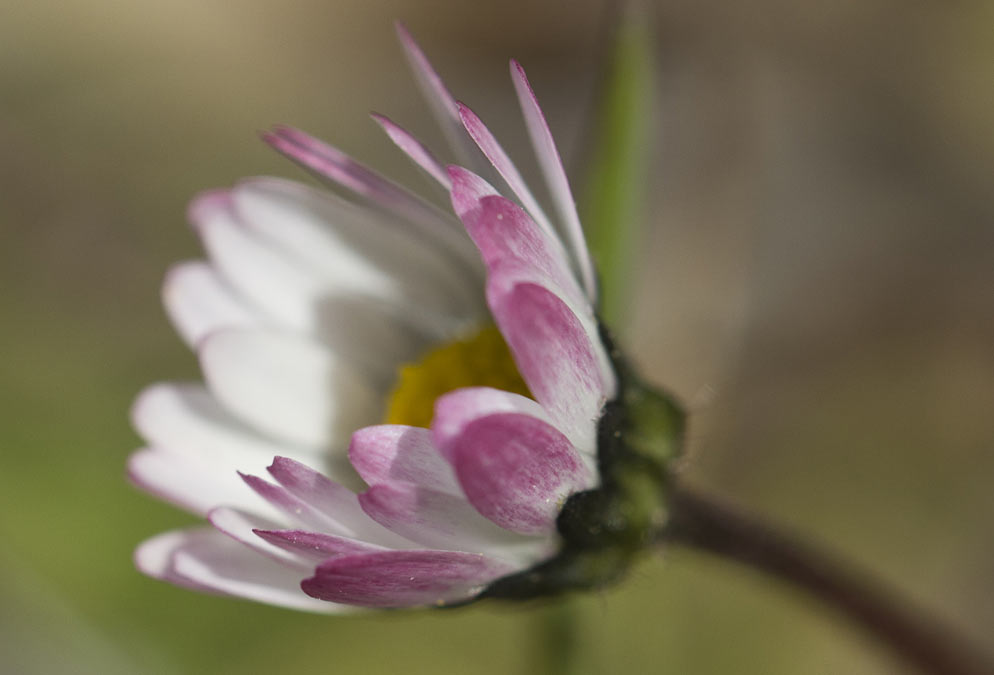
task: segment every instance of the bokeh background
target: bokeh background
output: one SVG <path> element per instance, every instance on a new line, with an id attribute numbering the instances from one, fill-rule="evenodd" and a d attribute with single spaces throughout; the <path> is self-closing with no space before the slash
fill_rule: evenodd
<path id="1" fill-rule="evenodd" d="M 198 377 L 196 365 L 168 325 L 157 298 L 160 280 L 171 262 L 201 255 L 184 219 L 185 204 L 193 193 L 257 173 L 305 177 L 256 141 L 256 131 L 278 121 L 301 126 L 405 180 L 418 180 L 365 114 L 373 108 L 438 141 L 393 39 L 392 20 L 405 19 L 456 92 L 508 139 L 522 137 L 505 65 L 512 54 L 524 63 L 579 179 L 605 32 L 605 3 L 588 0 L 469 2 L 458 0 L 246 0 L 236 3 L 87 0 L 4 2 L 0 32 L 0 671 L 6 673 L 542 673 L 539 657 L 555 607 L 486 605 L 455 611 L 379 613 L 355 618 L 318 617 L 177 590 L 135 573 L 129 556 L 139 540 L 192 519 L 130 488 L 123 479 L 125 457 L 139 442 L 126 421 L 131 399 L 147 382 Z M 826 544 L 877 574 L 944 621 L 983 643 L 994 636 L 994 123 L 994 4 L 980 0 L 758 0 L 746 3 L 661 0 L 654 7 L 658 67 L 647 228 L 625 342 L 650 375 L 679 394 L 693 412 L 686 480 L 734 499 Z M 622 587 L 577 600 L 579 673 L 883 674 L 904 672 L 885 653 L 799 596 L 751 573 L 693 553 L 673 550 L 640 566 Z"/>

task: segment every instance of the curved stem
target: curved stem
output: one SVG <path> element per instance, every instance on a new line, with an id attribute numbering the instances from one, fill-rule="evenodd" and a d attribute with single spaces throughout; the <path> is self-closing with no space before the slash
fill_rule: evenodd
<path id="1" fill-rule="evenodd" d="M 837 562 L 822 552 L 801 543 L 757 519 L 698 495 L 679 485 L 672 485 L 670 521 L 661 535 L 661 540 L 708 552 L 742 563 L 776 578 L 790 583 L 834 609 L 854 624 L 885 644 L 921 672 L 931 675 L 994 675 L 994 667 L 984 654 L 971 644 L 939 625 L 930 617 L 911 608 L 872 580 Z"/>

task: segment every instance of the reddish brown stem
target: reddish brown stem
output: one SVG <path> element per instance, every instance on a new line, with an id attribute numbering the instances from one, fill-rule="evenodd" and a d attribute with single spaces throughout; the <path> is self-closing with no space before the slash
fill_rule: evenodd
<path id="1" fill-rule="evenodd" d="M 686 546 L 739 562 L 799 588 L 831 608 L 889 648 L 922 673 L 930 675 L 994 675 L 994 665 L 982 651 L 923 613 L 915 610 L 866 576 L 836 562 L 833 557 L 802 543 L 761 521 L 728 506 L 714 502 L 680 486 L 673 486 L 670 504 L 670 520 L 661 537 L 662 541 Z"/>

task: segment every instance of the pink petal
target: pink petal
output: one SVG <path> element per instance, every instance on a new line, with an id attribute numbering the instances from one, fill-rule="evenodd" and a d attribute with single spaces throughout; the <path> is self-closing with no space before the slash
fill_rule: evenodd
<path id="1" fill-rule="evenodd" d="M 450 463 L 454 463 L 453 447 L 455 442 L 464 433 L 466 426 L 480 418 L 495 414 L 512 413 L 530 416 L 547 423 L 551 422 L 544 408 L 534 400 L 521 395 L 487 387 L 470 387 L 456 390 L 440 397 L 435 404 L 435 412 L 431 430 L 433 440 L 438 450 Z"/>
<path id="2" fill-rule="evenodd" d="M 340 522 L 358 516 L 360 512 L 355 493 L 303 464 L 288 458 L 276 456 L 267 470 L 276 481 L 294 496 L 319 512 L 332 519 Z"/>
<path id="3" fill-rule="evenodd" d="M 496 555 L 514 556 L 535 541 L 514 535 L 482 517 L 465 498 L 403 482 L 377 484 L 358 497 L 367 514 L 385 527 L 421 545 L 439 549 L 474 552 L 485 552 Z"/>
<path id="4" fill-rule="evenodd" d="M 399 481 L 411 483 L 455 495 L 462 494 L 452 469 L 437 450 L 427 429 L 398 425 L 379 425 L 360 429 L 353 434 L 349 450 L 349 458 L 353 466 L 365 482 L 370 485 Z"/>
<path id="5" fill-rule="evenodd" d="M 459 108 L 460 117 L 466 130 L 524 206 L 540 226 L 553 238 L 558 236 L 514 164 L 493 135 L 476 114 L 466 106 L 460 103 Z"/>
<path id="6" fill-rule="evenodd" d="M 443 227 L 451 227 L 451 223 L 443 213 L 424 200 L 369 168 L 332 146 L 297 129 L 281 126 L 263 134 L 263 139 L 278 151 L 321 176 L 383 207 L 408 219 Z"/>
<path id="7" fill-rule="evenodd" d="M 450 194 L 453 208 L 459 219 L 465 221 L 466 217 L 478 210 L 480 201 L 485 197 L 499 195 L 498 191 L 480 176 L 462 167 L 451 165 L 446 168 L 453 186 Z"/>
<path id="8" fill-rule="evenodd" d="M 436 414 L 437 426 L 441 429 L 436 434 L 446 456 L 450 457 L 467 498 L 480 513 L 503 528 L 524 534 L 548 534 L 554 531 L 556 517 L 569 494 L 594 487 L 594 474 L 567 438 L 552 426 L 537 417 L 519 412 L 497 412 L 466 421 L 466 410 L 478 404 L 481 394 L 480 390 L 459 390 L 439 401 Z M 447 429 L 459 429 L 450 436 Z"/>
<path id="9" fill-rule="evenodd" d="M 312 564 L 322 562 L 332 557 L 352 555 L 377 552 L 387 550 L 383 547 L 350 538 L 301 530 L 268 530 L 256 529 L 254 532 L 257 537 L 281 549 L 310 560 Z"/>
<path id="10" fill-rule="evenodd" d="M 596 427 L 604 404 L 614 393 L 615 379 L 603 347 L 592 334 L 593 325 L 586 326 L 560 295 L 541 284 L 521 280 L 520 270 L 496 270 L 487 282 L 488 301 L 496 321 L 514 357 L 519 370 L 535 398 L 546 408 L 556 425 L 582 451 L 592 454 L 596 453 Z"/>
<path id="11" fill-rule="evenodd" d="M 584 287 L 591 302 L 596 302 L 596 280 L 592 263 L 567 176 L 550 130 L 523 68 L 517 61 L 511 60 L 511 75 L 536 155 L 562 221 L 565 225 L 565 231 L 581 275 Z"/>
<path id="12" fill-rule="evenodd" d="M 373 113 L 372 118 L 378 122 L 394 143 L 420 167 L 442 185 L 447 190 L 452 186 L 445 168 L 428 148 L 409 133 L 385 116 Z"/>
<path id="13" fill-rule="evenodd" d="M 396 28 L 399 40 L 425 99 L 431 107 L 437 122 L 462 163 L 472 165 L 479 165 L 478 155 L 465 135 L 460 118 L 457 104 L 440 77 L 434 69 L 423 52 L 404 25 L 398 22 Z"/>
<path id="14" fill-rule="evenodd" d="M 333 533 L 384 545 L 407 547 L 408 542 L 388 531 L 371 519 L 363 510 L 356 494 L 319 473 L 300 463 L 285 457 L 275 457 L 268 471 L 289 494 L 334 524 Z"/>
<path id="15" fill-rule="evenodd" d="M 497 267 L 514 260 L 518 267 L 527 267 L 533 271 L 535 278 L 547 278 L 552 286 L 564 289 L 576 305 L 589 307 L 589 302 L 577 284 L 570 268 L 566 254 L 558 240 L 550 237 L 516 204 L 496 194 L 487 194 L 489 186 L 478 177 L 464 169 L 457 167 L 449 167 L 453 185 L 451 194 L 454 207 L 479 250 L 490 274 Z"/>
<path id="16" fill-rule="evenodd" d="M 301 588 L 310 596 L 332 602 L 371 607 L 404 607 L 441 605 L 471 598 L 478 593 L 490 582 L 513 571 L 514 567 L 481 555 L 443 551 L 390 551 L 331 559 L 318 567 L 314 576 L 301 582 Z"/>
<path id="17" fill-rule="evenodd" d="M 293 523 L 299 523 L 307 528 L 322 531 L 332 531 L 339 534 L 343 534 L 338 523 L 327 514 L 322 512 L 294 495 L 290 491 L 279 485 L 275 485 L 256 476 L 240 473 L 241 478 L 253 491 L 279 510 Z"/>

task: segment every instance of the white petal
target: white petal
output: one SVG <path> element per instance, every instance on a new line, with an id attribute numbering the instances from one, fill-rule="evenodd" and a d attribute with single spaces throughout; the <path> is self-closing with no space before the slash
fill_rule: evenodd
<path id="1" fill-rule="evenodd" d="M 325 192 L 291 181 L 272 178 L 260 178 L 241 182 L 231 191 L 237 218 L 251 231 L 260 235 L 312 270 L 332 288 L 360 291 L 364 294 L 404 303 L 411 302 L 441 315 L 473 313 L 481 306 L 479 294 L 467 282 L 480 276 L 470 276 L 443 253 L 437 243 L 418 236 L 409 229 L 392 225 Z"/>
<path id="2" fill-rule="evenodd" d="M 269 319 L 271 323 L 283 324 L 296 330 L 307 330 L 313 326 L 313 309 L 323 289 L 318 279 L 310 275 L 268 243 L 254 236 L 237 221 L 231 209 L 230 195 L 225 191 L 202 194 L 190 205 L 190 216 L 216 269 L 246 302 Z"/>
<path id="3" fill-rule="evenodd" d="M 444 249 L 456 259 L 468 264 L 467 269 L 472 269 L 475 261 L 458 225 L 450 215 L 412 192 L 363 165 L 340 150 L 299 130 L 288 127 L 276 127 L 270 132 L 263 134 L 263 139 L 277 150 L 337 187 L 342 187 L 361 197 L 380 214 L 389 213 L 407 228 L 414 228 L 419 235 Z"/>
<path id="4" fill-rule="evenodd" d="M 132 421 L 138 431 L 149 444 L 168 449 L 175 453 L 191 455 L 228 468 L 228 474 L 238 471 L 256 473 L 263 471 L 275 456 L 286 456 L 315 467 L 324 473 L 336 476 L 342 472 L 344 452 L 336 458 L 325 449 L 271 441 L 227 412 L 201 384 L 158 383 L 145 389 L 137 398 L 132 409 Z"/>
<path id="5" fill-rule="evenodd" d="M 229 285 L 265 318 L 259 321 L 316 337 L 349 361 L 358 363 L 378 378 L 391 378 L 398 363 L 415 358 L 431 342 L 447 338 L 485 311 L 480 284 L 468 283 L 441 260 L 407 255 L 413 249 L 401 238 L 382 236 L 376 245 L 394 257 L 375 266 L 363 256 L 376 250 L 359 250 L 333 238 L 315 203 L 321 200 L 296 184 L 284 181 L 256 179 L 228 192 L 204 194 L 191 205 L 191 219 L 196 223 L 213 262 Z M 440 294 L 443 287 L 472 288 L 475 299 L 456 302 Z M 252 218 L 243 220 L 235 212 L 235 200 Z M 448 270 L 449 277 L 427 274 L 424 269 Z M 427 281 L 405 278 L 420 275 Z M 400 291 L 402 287 L 421 290 Z"/>
<path id="6" fill-rule="evenodd" d="M 349 611 L 350 607 L 328 602 L 314 600 L 300 590 L 301 572 L 271 560 L 211 529 L 204 529 L 167 532 L 143 543 L 135 553 L 136 566 L 147 575 L 198 590 L 214 592 L 292 609 L 325 613 Z"/>
<path id="7" fill-rule="evenodd" d="M 231 289 L 205 261 L 188 261 L 175 266 L 168 272 L 163 288 L 163 299 L 168 314 L 177 330 L 189 346 L 194 347 L 208 333 L 223 327 L 246 326 L 258 323 L 258 317 Z"/>
<path id="8" fill-rule="evenodd" d="M 381 415 L 382 399 L 370 381 L 355 369 L 312 341 L 271 331 L 232 329 L 213 333 L 200 344 L 200 360 L 208 386 L 225 407 L 251 426 L 280 439 L 308 446 L 332 447 L 346 444 L 351 431 L 376 422 Z"/>
<path id="9" fill-rule="evenodd" d="M 133 453 L 128 459 L 128 475 L 131 481 L 140 488 L 177 506 L 202 517 L 219 505 L 235 506 L 270 518 L 283 520 L 280 511 L 266 502 L 249 488 L 233 468 L 210 460 L 175 452 L 164 448 L 147 448 Z"/>

